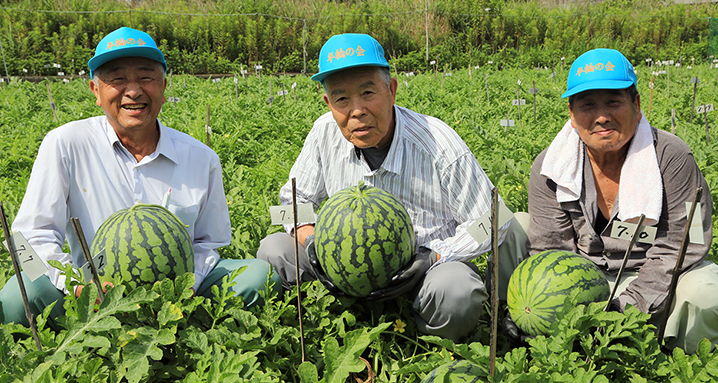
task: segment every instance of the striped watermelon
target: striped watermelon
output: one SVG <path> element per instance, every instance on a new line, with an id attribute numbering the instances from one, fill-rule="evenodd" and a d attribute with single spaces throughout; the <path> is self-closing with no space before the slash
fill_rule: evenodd
<path id="1" fill-rule="evenodd" d="M 518 327 L 525 333 L 533 336 L 547 333 L 549 327 L 556 319 L 557 312 L 562 309 L 566 298 L 570 296 L 572 291 L 579 290 L 576 303 L 583 304 L 594 302 L 606 301 L 610 294 L 608 283 L 604 275 L 596 265 L 589 260 L 577 254 L 568 251 L 548 250 L 527 258 L 513 272 L 509 281 L 507 300 L 510 315 Z"/>
<path id="2" fill-rule="evenodd" d="M 408 264 L 414 253 L 415 243 L 415 235 L 410 217 L 400 202 L 389 193 L 378 188 L 369 186 L 360 181 L 358 186 L 344 189 L 336 193 L 327 200 L 317 218 L 315 233 L 315 247 L 317 259 L 328 277 L 340 290 L 349 295 L 361 297 L 367 296 L 370 292 L 386 287 L 394 275 Z"/>
<path id="3" fill-rule="evenodd" d="M 151 284 L 158 280 L 175 277 L 185 273 L 194 271 L 194 253 L 192 241 L 183 223 L 170 211 L 159 205 L 138 204 L 128 208 L 120 210 L 111 215 L 98 229 L 92 242 L 91 253 L 96 254 L 104 248 L 107 260 L 107 264 L 99 277 L 104 280 L 118 282 L 125 282 L 134 288 L 142 284 Z"/>
<path id="4" fill-rule="evenodd" d="M 486 376 L 488 375 L 486 369 L 465 360 L 461 360 L 448 363 L 436 368 L 419 383 L 438 383 L 442 382 L 459 383 L 469 382 L 474 383 L 483 382 L 487 382 Z"/>

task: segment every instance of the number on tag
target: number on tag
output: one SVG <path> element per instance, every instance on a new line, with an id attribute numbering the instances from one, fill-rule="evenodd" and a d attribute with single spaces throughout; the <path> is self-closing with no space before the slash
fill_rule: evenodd
<path id="1" fill-rule="evenodd" d="M 270 216 L 272 225 L 294 224 L 294 222 L 292 205 L 280 205 L 278 206 L 270 206 Z M 315 216 L 312 204 L 311 203 L 297 204 L 297 223 L 315 223 Z"/>
<path id="2" fill-rule="evenodd" d="M 489 211 L 480 218 L 467 227 L 467 231 L 478 243 L 482 243 L 490 238 L 491 226 L 491 212 Z M 506 206 L 503 201 L 500 201 L 498 210 L 499 216 L 499 227 L 503 226 L 513 218 L 513 213 Z"/>
<path id="3" fill-rule="evenodd" d="M 107 263 L 105 252 L 104 248 L 97 253 L 92 259 L 95 266 L 97 270 L 98 274 L 104 269 Z M 85 283 L 89 283 L 89 281 L 93 278 L 91 270 L 91 267 L 89 263 L 86 263 L 80 268 L 82 273 Z"/>
<path id="4" fill-rule="evenodd" d="M 48 269 L 28 242 L 21 232 L 15 232 L 12 236 L 11 240 L 12 240 L 15 250 L 16 256 L 20 266 L 31 281 L 34 281 L 41 276 L 46 273 Z M 7 241 L 3 243 L 6 248 L 9 252 Z"/>
<path id="5" fill-rule="evenodd" d="M 631 240 L 632 236 L 636 229 L 636 224 L 626 222 L 614 221 L 612 225 L 611 238 Z M 637 242 L 652 244 L 654 243 L 657 230 L 656 227 L 650 226 L 643 226 L 640 233 L 638 235 Z"/>

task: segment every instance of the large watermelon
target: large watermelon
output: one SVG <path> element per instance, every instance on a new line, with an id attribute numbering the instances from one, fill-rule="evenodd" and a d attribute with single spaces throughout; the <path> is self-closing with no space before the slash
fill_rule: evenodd
<path id="1" fill-rule="evenodd" d="M 328 277 L 340 290 L 349 295 L 361 297 L 367 296 L 370 292 L 386 287 L 394 275 L 408 264 L 413 255 L 415 246 L 415 235 L 410 217 L 400 202 L 388 192 L 359 182 L 358 186 L 344 189 L 336 193 L 327 200 L 317 218 L 315 233 L 315 247 L 317 259 Z"/>
<path id="2" fill-rule="evenodd" d="M 576 298 L 578 304 L 587 304 L 591 302 L 606 301 L 610 294 L 608 282 L 598 267 L 589 260 L 577 254 L 568 251 L 548 250 L 527 258 L 515 269 L 510 278 L 508 287 L 507 302 L 511 317 L 519 328 L 525 333 L 533 336 L 547 333 L 549 326 L 556 320 L 557 312 L 563 308 L 566 298 L 570 296 L 573 291 L 579 291 Z"/>
<path id="3" fill-rule="evenodd" d="M 420 383 L 445 383 L 443 382 L 460 383 L 469 382 L 474 383 L 487 381 L 486 376 L 488 375 L 486 369 L 465 360 L 451 362 L 438 367 L 429 373 Z"/>
<path id="4" fill-rule="evenodd" d="M 104 248 L 106 256 L 107 264 L 100 276 L 101 280 L 126 282 L 134 288 L 142 284 L 151 284 L 158 280 L 175 277 L 185 273 L 194 271 L 194 254 L 192 242 L 184 224 L 170 211 L 159 205 L 138 204 L 128 208 L 119 210 L 110 216 L 98 229 L 92 242 L 91 253 L 96 254 Z"/>

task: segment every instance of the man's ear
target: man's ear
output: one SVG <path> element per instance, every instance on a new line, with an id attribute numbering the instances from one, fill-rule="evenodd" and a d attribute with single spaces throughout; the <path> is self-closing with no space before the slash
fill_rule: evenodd
<path id="1" fill-rule="evenodd" d="M 89 86 L 91 91 L 92 91 L 96 98 L 96 105 L 102 107 L 101 98 L 100 100 L 99 91 L 99 86 L 95 80 L 93 79 L 92 78 L 89 82 Z"/>

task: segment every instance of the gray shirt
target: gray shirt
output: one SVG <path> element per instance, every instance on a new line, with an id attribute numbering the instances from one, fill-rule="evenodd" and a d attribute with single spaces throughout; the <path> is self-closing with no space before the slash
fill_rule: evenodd
<path id="1" fill-rule="evenodd" d="M 661 310 L 667 296 L 673 270 L 677 261 L 687 219 L 686 202 L 691 202 L 698 187 L 703 187 L 701 203 L 704 245 L 691 243 L 688 247 L 682 270 L 687 270 L 699 264 L 705 257 L 712 243 L 712 219 L 713 203 L 708 186 L 696 163 L 688 146 L 677 137 L 664 131 L 652 128 L 657 157 L 663 182 L 663 200 L 661 216 L 657 225 L 656 239 L 653 244 L 635 243 L 626 270 L 638 270 L 638 276 L 619 297 L 621 308 L 628 304 L 634 305 L 643 312 L 654 313 Z M 551 248 L 572 251 L 585 256 L 607 273 L 618 273 L 629 241 L 610 237 L 612 224 L 618 221 L 618 201 L 617 199 L 608 224 L 599 234 L 594 229 L 597 218 L 601 213 L 598 207 L 596 191 L 590 162 L 585 152 L 583 189 L 578 201 L 559 203 L 556 199 L 556 183 L 539 173 L 547 150 L 543 150 L 533 163 L 529 188 L 529 213 L 531 218 L 528 244 L 529 256 Z"/>

